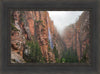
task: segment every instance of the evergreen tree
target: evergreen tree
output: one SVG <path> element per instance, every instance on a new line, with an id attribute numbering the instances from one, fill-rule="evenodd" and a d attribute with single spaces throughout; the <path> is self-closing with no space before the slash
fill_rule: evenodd
<path id="1" fill-rule="evenodd" d="M 86 56 L 89 49 L 89 45 L 87 44 L 86 43 L 86 48 L 83 53 L 82 59 L 80 61 L 81 63 L 85 63 L 88 62 L 88 57 Z"/>
<path id="2" fill-rule="evenodd" d="M 27 62 L 35 63 L 39 62 L 37 63 L 42 63 L 46 62 L 45 58 L 43 57 L 42 56 L 42 55 L 39 45 L 38 41 L 33 41 L 35 42 L 30 41 L 26 41 L 26 45 L 28 45 L 28 47 L 30 47 L 29 51 L 30 49 L 30 54 L 29 55 L 24 57 Z"/>
<path id="3" fill-rule="evenodd" d="M 67 48 L 67 52 L 63 52 L 63 55 L 61 59 L 62 64 L 64 62 L 73 63 L 78 62 L 78 58 L 76 50 L 77 49 L 73 50 L 72 47 L 68 49 Z"/>
<path id="4" fill-rule="evenodd" d="M 53 51 L 54 55 L 55 53 L 55 58 L 59 58 L 58 51 L 56 48 L 56 46 L 54 46 Z"/>

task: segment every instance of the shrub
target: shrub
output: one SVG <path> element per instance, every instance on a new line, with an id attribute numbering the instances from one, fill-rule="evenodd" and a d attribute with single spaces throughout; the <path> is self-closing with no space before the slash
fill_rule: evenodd
<path id="1" fill-rule="evenodd" d="M 20 17 L 20 22 L 24 22 L 24 20 L 23 13 L 25 12 L 21 12 Z"/>
<path id="2" fill-rule="evenodd" d="M 11 30 L 15 31 L 19 31 L 13 24 L 9 24 L 11 25 Z"/>
<path id="3" fill-rule="evenodd" d="M 59 58 L 58 51 L 54 45 L 53 52 L 55 54 L 55 58 Z"/>
<path id="4" fill-rule="evenodd" d="M 82 59 L 79 61 L 82 63 L 86 63 L 88 61 L 88 57 L 86 57 L 87 52 L 89 49 L 88 43 L 87 45 L 86 43 L 86 48 L 83 53 Z"/>
<path id="5" fill-rule="evenodd" d="M 56 63 L 60 63 L 60 62 L 59 58 L 55 58 L 56 62 Z"/>
<path id="6" fill-rule="evenodd" d="M 45 29 L 41 29 L 41 32 L 45 31 L 43 30 Z"/>
<path id="7" fill-rule="evenodd" d="M 14 17 L 11 13 L 10 17 L 11 15 L 10 19 L 10 23 L 14 23 Z"/>
<path id="8" fill-rule="evenodd" d="M 46 60 L 42 55 L 38 42 L 35 40 L 34 42 L 30 41 L 26 41 L 26 46 L 27 44 L 29 48 L 30 46 L 30 54 L 28 56 L 24 56 L 24 57 L 27 62 L 36 63 L 45 63 L 46 61 Z"/>
<path id="9" fill-rule="evenodd" d="M 65 58 L 61 58 L 61 63 L 65 63 L 66 61 L 66 59 Z"/>
<path id="10" fill-rule="evenodd" d="M 78 62 L 78 58 L 76 50 L 77 49 L 73 50 L 72 47 L 66 50 L 68 51 L 64 52 L 63 52 L 62 56 L 63 55 L 61 60 L 62 62 L 62 59 L 65 59 L 65 62 L 72 63 Z"/>
<path id="11" fill-rule="evenodd" d="M 35 22 L 37 23 L 42 23 L 43 21 L 42 20 L 38 20 L 38 21 Z"/>

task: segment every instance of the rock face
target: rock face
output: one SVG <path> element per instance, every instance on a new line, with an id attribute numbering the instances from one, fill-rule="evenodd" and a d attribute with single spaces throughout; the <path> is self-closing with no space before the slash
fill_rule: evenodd
<path id="1" fill-rule="evenodd" d="M 12 51 L 11 54 L 11 63 L 26 63 L 22 57 L 18 54 L 16 52 Z"/>
<path id="2" fill-rule="evenodd" d="M 48 39 L 49 41 L 48 36 L 48 28 L 50 28 L 51 32 L 50 30 L 50 34 L 52 32 L 54 32 L 52 28 L 51 30 L 52 26 L 50 26 L 51 22 L 53 25 L 53 23 L 50 19 L 49 15 L 47 11 L 12 11 L 11 14 L 11 20 L 12 18 L 11 23 L 12 27 L 11 34 L 11 43 L 12 47 L 11 48 L 12 52 L 16 52 L 17 53 L 22 57 L 23 57 L 23 51 L 25 50 L 25 46 L 26 40 L 33 40 L 34 37 L 37 41 L 38 40 L 41 50 L 42 54 L 46 59 L 47 61 L 50 60 L 53 62 L 55 62 L 55 58 L 54 54 L 50 51 L 48 51 Z"/>
<path id="3" fill-rule="evenodd" d="M 55 46 L 56 46 L 57 51 L 58 49 L 59 58 L 61 58 L 62 54 L 62 52 L 66 50 L 66 46 L 63 40 L 57 31 L 55 27 L 54 30 L 54 32 L 52 37 L 54 45 Z"/>
<path id="4" fill-rule="evenodd" d="M 62 52 L 67 50 L 72 47 L 74 49 L 72 50 L 77 50 L 78 59 L 80 60 L 83 55 L 83 53 L 86 49 L 87 48 L 86 45 L 89 45 L 89 12 L 85 11 L 80 17 L 78 21 L 76 23 L 69 26 L 64 30 L 64 35 L 60 36 L 55 27 L 52 20 L 51 20 L 47 11 L 11 11 L 11 15 L 10 19 L 11 19 L 10 23 L 11 27 L 11 54 L 12 52 L 11 59 L 12 59 L 11 62 L 14 62 L 25 63 L 24 59 L 23 58 L 24 50 L 26 55 L 27 54 L 30 52 L 30 48 L 26 45 L 27 41 L 34 42 L 36 40 L 37 40 L 41 50 L 42 56 L 46 58 L 47 64 L 50 60 L 50 62 L 54 63 L 56 62 L 55 58 L 55 54 L 53 52 L 54 46 L 58 50 L 59 58 L 59 60 L 62 56 L 63 55 Z M 88 58 L 88 53 L 87 56 Z M 18 61 L 13 61 L 16 60 Z"/>
<path id="5" fill-rule="evenodd" d="M 68 49 L 72 47 L 74 51 L 76 49 L 77 50 L 77 54 L 79 59 L 80 60 L 83 55 L 83 53 L 85 50 L 87 45 L 89 45 L 89 12 L 88 11 L 84 11 L 82 15 L 80 16 L 78 21 L 74 24 L 72 24 L 65 29 L 64 32 L 63 40 L 67 48 Z"/>

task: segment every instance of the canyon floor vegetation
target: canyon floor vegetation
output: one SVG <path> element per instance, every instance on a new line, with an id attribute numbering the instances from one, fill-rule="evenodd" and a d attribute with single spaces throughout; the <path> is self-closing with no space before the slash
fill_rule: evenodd
<path id="1" fill-rule="evenodd" d="M 10 17 L 11 33 L 11 63 L 49 63 L 88 63 L 90 62 L 89 55 L 89 30 L 90 32 L 89 23 L 89 11 L 13 11 L 13 9 L 10 13 Z M 60 14 L 62 15 L 59 15 Z M 62 25 L 59 25 L 60 24 Z"/>

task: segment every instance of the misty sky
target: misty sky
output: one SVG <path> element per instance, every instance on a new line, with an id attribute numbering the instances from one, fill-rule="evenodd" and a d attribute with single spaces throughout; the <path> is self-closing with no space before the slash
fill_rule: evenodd
<path id="1" fill-rule="evenodd" d="M 49 13 L 49 17 L 50 15 L 51 20 L 53 20 L 54 24 L 57 29 L 57 30 L 61 35 L 64 29 L 65 28 L 69 25 L 75 23 L 78 19 L 80 15 L 81 15 L 83 11 L 48 11 Z"/>

